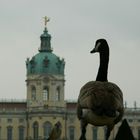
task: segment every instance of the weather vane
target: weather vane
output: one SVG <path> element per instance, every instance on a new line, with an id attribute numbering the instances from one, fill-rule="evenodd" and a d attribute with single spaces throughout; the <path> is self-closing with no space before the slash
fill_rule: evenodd
<path id="1" fill-rule="evenodd" d="M 50 20 L 50 18 L 46 16 L 42 18 L 44 18 L 44 22 L 46 28 L 47 26 L 47 24 Z"/>

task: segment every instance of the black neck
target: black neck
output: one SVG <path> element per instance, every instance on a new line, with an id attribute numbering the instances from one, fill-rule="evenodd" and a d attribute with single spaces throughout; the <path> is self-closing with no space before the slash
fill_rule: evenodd
<path id="1" fill-rule="evenodd" d="M 100 64 L 98 72 L 96 79 L 96 81 L 108 81 L 107 76 L 108 72 L 108 68 L 109 56 L 109 50 L 105 52 L 100 52 Z"/>

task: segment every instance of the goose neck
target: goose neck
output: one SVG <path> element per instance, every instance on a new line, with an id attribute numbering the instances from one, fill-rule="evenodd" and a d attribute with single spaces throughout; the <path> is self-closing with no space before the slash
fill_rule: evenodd
<path id="1" fill-rule="evenodd" d="M 102 53 L 101 51 L 100 56 L 100 63 L 97 76 L 96 79 L 96 81 L 108 81 L 107 76 L 108 72 L 108 68 L 109 56 L 109 50 L 108 52 L 107 52 Z"/>

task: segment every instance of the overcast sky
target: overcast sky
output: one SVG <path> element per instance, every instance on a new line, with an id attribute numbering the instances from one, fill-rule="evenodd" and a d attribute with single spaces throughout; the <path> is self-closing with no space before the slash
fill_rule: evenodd
<path id="1" fill-rule="evenodd" d="M 140 16 L 139 18 L 140 10 L 140 0 L 119 0 L 115 1 L 111 0 L 48 0 L 11 0 L 13 1 L 5 0 L 0 0 L 0 63 L 1 67 L 0 72 L 0 98 L 25 99 L 26 97 L 26 69 L 25 62 L 27 57 L 31 57 L 37 53 L 40 45 L 40 36 L 44 29 L 43 17 L 48 15 L 51 19 L 48 25 L 48 30 L 52 37 L 51 43 L 55 54 L 61 57 L 65 58 L 66 63 L 65 72 L 65 77 L 66 81 L 65 88 L 65 99 L 77 99 L 81 87 L 88 81 L 95 80 L 99 64 L 99 55 L 97 54 L 91 55 L 89 52 L 94 46 L 96 40 L 100 38 L 104 38 L 107 40 L 110 47 L 110 56 L 108 80 L 119 85 L 123 92 L 125 101 L 127 101 L 129 106 L 133 106 L 133 102 L 137 101 L 139 108 L 140 106 L 140 63 L 139 64 L 140 56 Z"/>

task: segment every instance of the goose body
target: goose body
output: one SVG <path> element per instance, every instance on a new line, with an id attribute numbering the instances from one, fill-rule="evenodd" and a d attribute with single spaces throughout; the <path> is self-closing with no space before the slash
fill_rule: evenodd
<path id="1" fill-rule="evenodd" d="M 84 118 L 86 118 L 87 122 L 92 124 L 98 126 L 108 125 L 109 123 L 113 123 L 113 121 L 117 123 L 117 118 L 118 120 L 120 110 L 124 109 L 123 108 L 123 103 L 122 92 L 119 87 L 115 84 L 110 82 L 90 81 L 82 87 L 78 98 L 78 106 L 80 107 L 79 110 L 78 117 L 79 119 Z"/>
<path id="2" fill-rule="evenodd" d="M 85 136 L 86 128 L 86 127 L 88 123 L 96 126 L 102 126 L 106 125 L 107 129 L 106 140 L 108 140 L 111 131 L 116 123 L 118 123 L 121 119 L 123 115 L 123 94 L 121 90 L 115 83 L 109 82 L 108 83 L 107 74 L 108 70 L 109 52 L 109 48 L 107 43 L 105 39 L 101 39 L 96 41 L 96 43 L 95 48 L 90 52 L 92 53 L 99 52 L 100 56 L 100 64 L 98 72 L 96 79 L 96 81 L 91 81 L 87 83 L 81 88 L 80 93 L 78 98 L 77 111 L 77 115 L 79 119 L 81 122 L 82 133 L 80 139 L 81 140 L 86 140 Z"/>

